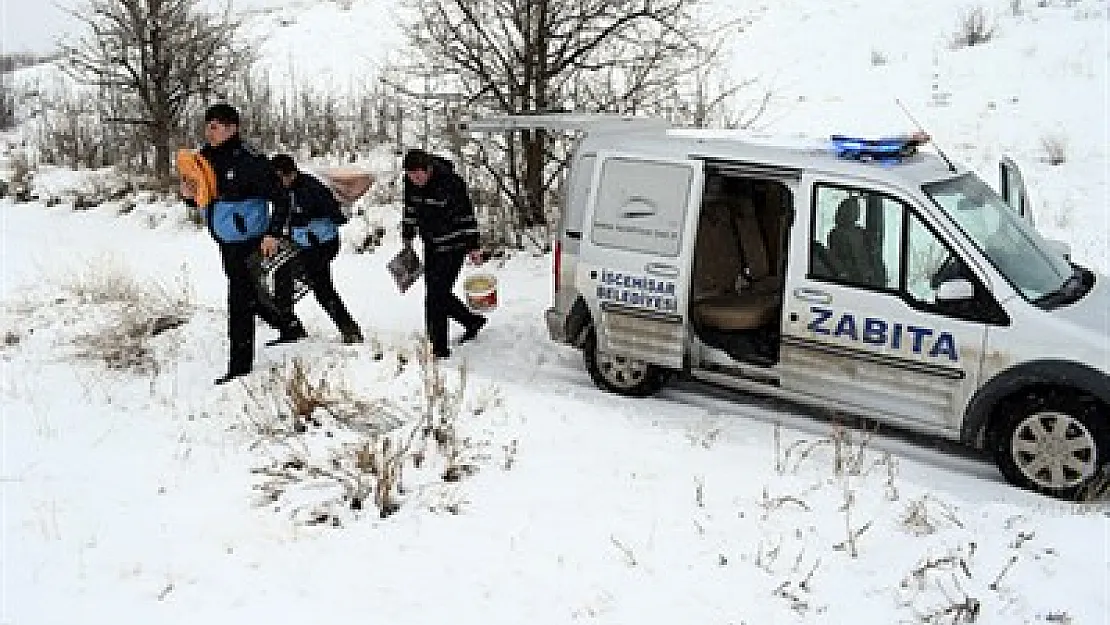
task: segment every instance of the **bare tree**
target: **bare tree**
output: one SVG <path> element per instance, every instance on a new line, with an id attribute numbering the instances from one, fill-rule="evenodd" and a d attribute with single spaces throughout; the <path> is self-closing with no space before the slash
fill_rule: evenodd
<path id="1" fill-rule="evenodd" d="M 0 130 L 4 130 L 12 127 L 15 123 L 15 98 L 14 89 L 11 83 L 10 72 L 0 69 Z"/>
<path id="2" fill-rule="evenodd" d="M 138 126 L 143 129 L 154 150 L 153 171 L 160 180 L 168 176 L 174 139 L 183 135 L 183 116 L 194 100 L 214 92 L 235 75 L 235 71 L 250 61 L 250 55 L 235 39 L 241 23 L 231 17 L 230 5 L 219 15 L 203 10 L 201 0 L 88 0 L 87 6 L 72 13 L 87 26 L 87 33 L 76 43 L 62 47 L 66 70 L 79 82 L 119 93 L 125 109 L 110 121 Z"/>
<path id="3" fill-rule="evenodd" d="M 440 94 L 473 112 L 526 113 L 571 110 L 633 114 L 660 112 L 658 103 L 674 92 L 675 86 L 686 81 L 696 67 L 707 33 L 700 28 L 693 12 L 699 0 L 406 0 L 413 15 L 410 31 L 413 45 L 425 58 L 419 69 L 426 82 L 431 75 Z M 536 130 L 496 139 L 507 161 L 486 165 L 491 174 L 495 167 L 507 171 L 507 176 L 494 175 L 500 191 L 511 202 L 519 229 L 546 225 L 545 196 L 553 184 L 551 142 L 543 131 Z"/>

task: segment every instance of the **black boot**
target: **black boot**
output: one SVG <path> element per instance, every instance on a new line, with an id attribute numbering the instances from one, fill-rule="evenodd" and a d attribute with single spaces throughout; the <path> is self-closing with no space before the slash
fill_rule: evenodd
<path id="1" fill-rule="evenodd" d="M 466 327 L 464 333 L 459 340 L 460 344 L 465 343 L 475 338 L 479 332 L 487 323 L 487 318 L 480 315 L 474 323 Z"/>
<path id="2" fill-rule="evenodd" d="M 251 372 L 250 368 L 234 367 L 230 367 L 228 372 L 222 376 L 215 379 L 214 382 L 215 385 L 222 385 L 233 380 L 247 375 Z"/>
<path id="3" fill-rule="evenodd" d="M 345 344 L 362 344 L 365 340 L 361 330 L 356 326 L 354 326 L 341 330 L 342 336 L 342 342 Z"/>
<path id="4" fill-rule="evenodd" d="M 222 385 L 235 379 L 244 376 L 250 372 L 244 373 L 233 373 L 229 372 L 220 377 L 216 378 L 214 381 L 214 385 Z"/>
<path id="5" fill-rule="evenodd" d="M 277 338 L 267 342 L 265 346 L 273 346 L 283 344 L 293 343 L 307 337 L 307 333 L 299 321 L 282 330 Z"/>

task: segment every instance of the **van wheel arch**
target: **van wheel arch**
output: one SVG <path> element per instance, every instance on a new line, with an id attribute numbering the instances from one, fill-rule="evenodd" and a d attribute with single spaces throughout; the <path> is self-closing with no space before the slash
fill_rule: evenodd
<path id="1" fill-rule="evenodd" d="M 986 449 L 991 444 L 990 435 L 997 411 L 1004 402 L 1025 396 L 1039 388 L 1058 387 L 1089 395 L 1106 406 L 1110 406 L 1110 376 L 1088 366 L 1069 361 L 1051 360 L 1039 360 L 1018 365 L 997 374 L 977 391 L 970 400 L 965 411 L 961 429 L 960 438 L 963 443 L 978 449 Z"/>
<path id="2" fill-rule="evenodd" d="M 1006 480 L 1020 487 L 1047 495 L 1069 500 L 1082 499 L 1104 488 L 1105 470 L 1110 461 L 1110 412 L 1106 404 L 1090 394 L 1068 386 L 1043 385 L 1024 389 L 1003 399 L 996 404 L 985 435 L 986 446 Z"/>
<path id="3" fill-rule="evenodd" d="M 1110 459 L 1110 376 L 1089 366 L 1071 361 L 1055 360 L 1039 360 L 1021 364 L 1001 372 L 981 387 L 969 401 L 961 427 L 961 440 L 967 445 L 990 452 L 1006 479 L 1016 485 L 1048 495 L 1068 499 L 1087 494 L 1093 489 L 1105 488 L 1106 472 Z M 1033 426 L 1038 418 L 1043 420 L 1045 425 L 1037 429 L 1043 438 L 1048 433 L 1056 433 L 1054 423 L 1069 429 L 1067 445 L 1079 444 L 1073 437 L 1087 436 L 1080 431 L 1087 430 L 1096 451 L 1094 474 L 1085 484 L 1055 487 L 1043 481 L 1040 485 L 1023 474 L 1018 466 L 1020 459 L 1002 457 L 1002 451 L 1015 452 L 1014 434 L 1022 425 Z M 1028 453 L 1036 438 L 1027 427 L 1021 434 L 1027 440 L 1018 442 L 1017 447 L 1026 446 L 1024 453 Z"/>

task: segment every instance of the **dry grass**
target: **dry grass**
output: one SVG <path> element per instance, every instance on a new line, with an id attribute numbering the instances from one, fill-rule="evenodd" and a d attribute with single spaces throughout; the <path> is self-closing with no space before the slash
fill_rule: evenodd
<path id="1" fill-rule="evenodd" d="M 381 519 L 399 512 L 413 490 L 405 480 L 427 490 L 431 480 L 440 484 L 458 481 L 477 470 L 476 443 L 460 433 L 457 427 L 467 383 L 465 370 L 460 371 L 456 382 L 449 382 L 425 343 L 418 351 L 415 360 L 420 366 L 419 393 L 413 404 L 359 398 L 349 391 L 339 371 L 327 368 L 313 374 L 300 359 L 274 371 L 254 397 L 254 408 L 248 417 L 265 447 L 275 455 L 269 465 L 253 471 L 264 479 L 257 487 L 263 502 L 290 509 L 294 520 L 308 524 L 342 525 L 341 518 L 373 505 Z M 516 442 L 504 447 L 506 469 L 516 460 Z M 457 515 L 458 505 L 431 506 Z M 487 394 L 474 411 L 485 410 L 490 402 Z"/>
<path id="2" fill-rule="evenodd" d="M 92 328 L 74 339 L 78 358 L 99 362 L 110 369 L 144 374 L 158 372 L 158 363 L 151 339 L 187 323 L 195 308 L 193 294 L 184 277 L 173 287 L 157 283 L 141 283 L 123 268 L 110 262 L 95 262 L 88 271 L 70 277 L 60 285 L 65 295 L 52 303 L 58 306 L 70 306 L 78 310 L 81 317 L 96 320 Z"/>

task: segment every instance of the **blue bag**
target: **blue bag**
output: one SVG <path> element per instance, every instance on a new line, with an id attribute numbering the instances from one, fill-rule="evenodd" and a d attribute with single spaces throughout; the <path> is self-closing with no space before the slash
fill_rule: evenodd
<path id="1" fill-rule="evenodd" d="M 251 199 L 247 200 L 233 201 L 217 200 L 208 210 L 209 225 L 217 240 L 228 243 L 239 242 L 261 237 L 267 230 L 269 223 L 269 216 L 267 200 L 262 199 Z"/>
<path id="2" fill-rule="evenodd" d="M 321 244 L 335 239 L 338 235 L 338 227 L 332 219 L 328 217 L 311 219 L 305 227 L 295 227 L 291 229 L 291 234 L 292 238 L 297 245 L 302 248 L 306 248 Z"/>

